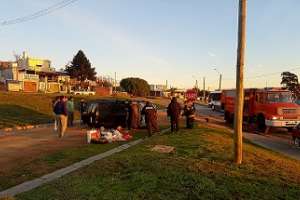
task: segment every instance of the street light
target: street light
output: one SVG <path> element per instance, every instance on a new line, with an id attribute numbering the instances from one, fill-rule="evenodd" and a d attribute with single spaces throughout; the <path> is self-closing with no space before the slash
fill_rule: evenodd
<path id="1" fill-rule="evenodd" d="M 222 74 L 216 69 L 218 68 L 213 68 L 213 70 L 215 70 L 219 75 L 219 90 L 221 91 L 222 78 Z"/>

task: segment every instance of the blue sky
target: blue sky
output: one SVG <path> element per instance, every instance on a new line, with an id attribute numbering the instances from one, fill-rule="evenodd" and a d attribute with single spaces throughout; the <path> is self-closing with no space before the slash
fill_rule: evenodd
<path id="1" fill-rule="evenodd" d="M 235 86 L 235 76 L 237 33 L 237 18 L 238 0 L 79 0 L 72 5 L 35 20 L 24 23 L 8 26 L 0 26 L 0 60 L 13 60 L 13 51 L 20 53 L 25 50 L 32 56 L 51 59 L 54 66 L 59 69 L 69 62 L 79 49 L 83 50 L 99 74 L 112 76 L 116 70 L 119 79 L 130 76 L 136 76 L 144 78 L 150 83 L 164 84 L 167 79 L 171 85 L 179 87 L 193 87 L 196 78 L 202 85 L 202 76 L 206 77 L 206 85 L 212 89 L 218 87 L 218 73 L 212 69 L 216 68 L 224 75 L 223 87 L 230 88 Z M 252 87 L 279 86 L 280 81 L 280 72 L 286 70 L 293 69 L 300 66 L 300 41 L 299 37 L 300 27 L 300 0 L 248 0 L 247 28 L 246 75 L 245 86 Z M 52 5 L 61 0 L 10 0 L 1 5 L 0 22 L 29 14 Z M 300 68 L 291 72 L 298 73 Z"/>

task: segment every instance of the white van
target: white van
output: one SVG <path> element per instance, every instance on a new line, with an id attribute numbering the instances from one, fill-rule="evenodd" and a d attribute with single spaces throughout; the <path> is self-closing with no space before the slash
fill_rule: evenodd
<path id="1" fill-rule="evenodd" d="M 222 92 L 220 91 L 213 91 L 211 92 L 210 93 L 208 99 L 208 105 L 211 109 L 212 107 L 212 110 L 222 110 L 221 97 Z"/>

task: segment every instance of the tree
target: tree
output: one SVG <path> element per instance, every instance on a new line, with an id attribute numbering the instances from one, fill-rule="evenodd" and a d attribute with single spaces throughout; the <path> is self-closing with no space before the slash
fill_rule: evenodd
<path id="1" fill-rule="evenodd" d="M 90 80 L 96 80 L 96 75 L 95 68 L 92 68 L 91 65 L 90 61 L 87 58 L 82 50 L 79 50 L 77 54 L 74 57 L 72 61 L 68 66 L 67 64 L 65 71 L 69 74 L 71 78 L 75 78 L 80 81 L 83 81 L 87 79 Z"/>
<path id="2" fill-rule="evenodd" d="M 130 77 L 131 78 L 126 78 L 121 80 L 120 85 L 125 91 L 135 96 L 145 96 L 149 95 L 150 91 L 150 87 L 147 81 L 143 79 L 138 78 L 134 78 Z"/>
<path id="3" fill-rule="evenodd" d="M 300 86 L 298 81 L 298 77 L 297 75 L 287 71 L 286 71 L 281 74 L 282 79 L 281 84 L 287 89 L 291 91 L 295 99 L 300 97 Z"/>

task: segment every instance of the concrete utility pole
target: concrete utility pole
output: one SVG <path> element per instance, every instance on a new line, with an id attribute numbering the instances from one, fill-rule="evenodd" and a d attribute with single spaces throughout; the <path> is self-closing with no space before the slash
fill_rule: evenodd
<path id="1" fill-rule="evenodd" d="M 237 60 L 236 83 L 236 97 L 234 121 L 234 160 L 236 164 L 241 164 L 242 162 L 242 155 L 243 135 L 242 128 L 243 118 L 244 90 L 243 85 L 244 73 L 243 75 L 244 67 L 245 50 L 246 38 L 245 34 L 246 32 L 246 6 L 247 0 L 239 0 L 239 12 L 238 35 L 238 39 Z"/>
<path id="2" fill-rule="evenodd" d="M 206 98 L 205 89 L 206 89 L 205 82 L 205 77 L 203 77 L 203 100 L 205 103 L 205 96 Z"/>
<path id="3" fill-rule="evenodd" d="M 114 86 L 114 90 L 116 94 L 117 92 L 117 80 L 116 76 L 117 76 L 115 71 L 115 75 Z"/>
<path id="4" fill-rule="evenodd" d="M 214 68 L 214 69 L 219 75 L 219 92 L 221 90 L 222 78 L 222 74 L 216 69 L 218 68 Z"/>
<path id="5" fill-rule="evenodd" d="M 222 74 L 220 72 L 219 79 L 219 91 L 221 91 L 222 78 Z"/>

